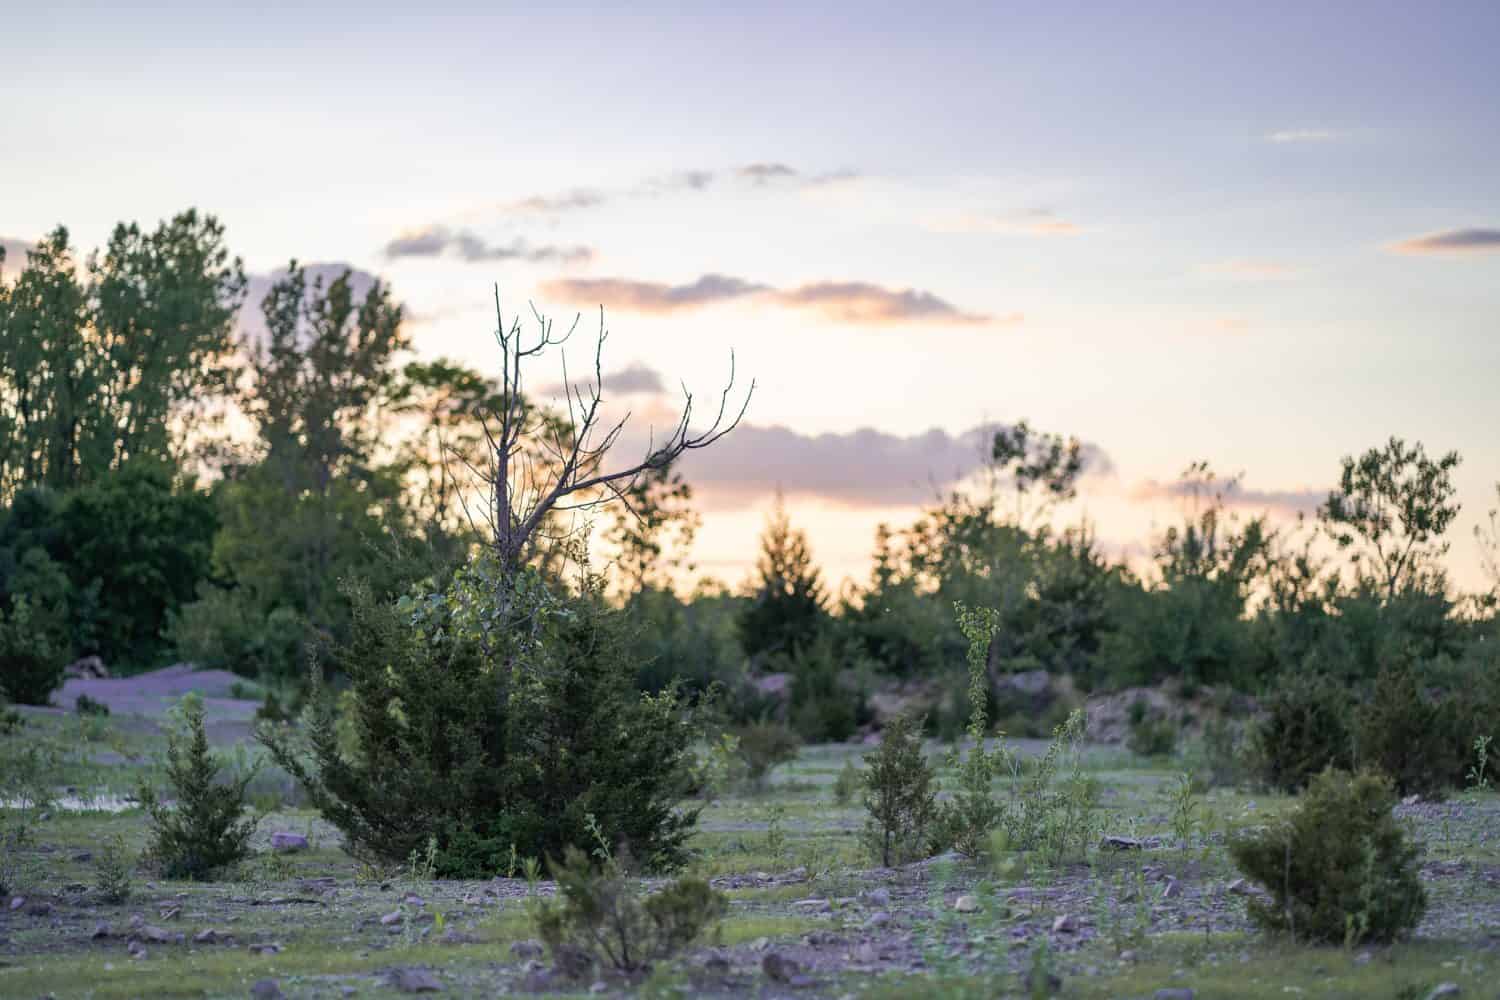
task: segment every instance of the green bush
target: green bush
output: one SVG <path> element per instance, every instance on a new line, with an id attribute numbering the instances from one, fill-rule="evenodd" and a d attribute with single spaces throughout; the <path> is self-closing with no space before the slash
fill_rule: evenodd
<path id="1" fill-rule="evenodd" d="M 745 777 L 753 788 L 762 787 L 771 770 L 778 765 L 795 759 L 801 746 L 801 741 L 794 730 L 783 724 L 767 719 L 737 727 L 733 731 L 737 743 L 736 750 L 745 767 Z"/>
<path id="2" fill-rule="evenodd" d="M 1169 756 L 1176 750 L 1178 735 L 1177 726 L 1172 720 L 1159 713 L 1151 712 L 1145 699 L 1139 699 L 1131 704 L 1128 719 L 1127 747 L 1134 753 L 1148 757 Z"/>
<path id="3" fill-rule="evenodd" d="M 75 713 L 81 716 L 89 716 L 106 717 L 110 715 L 110 710 L 107 704 L 96 700 L 85 694 L 80 694 L 75 701 Z"/>
<path id="4" fill-rule="evenodd" d="M 859 726 L 869 721 L 870 715 L 863 691 L 847 682 L 844 664 L 831 634 L 825 630 L 812 642 L 797 648 L 788 659 L 786 667 L 792 676 L 789 717 L 791 725 L 805 742 L 842 742 L 854 735 Z"/>
<path id="5" fill-rule="evenodd" d="M 1458 709 L 1451 698 L 1431 699 L 1420 684 L 1416 670 L 1406 663 L 1386 667 L 1377 677 L 1370 700 L 1356 713 L 1355 744 L 1361 765 L 1378 769 L 1390 777 L 1401 795 L 1441 796 L 1463 772 L 1469 746 L 1468 733 L 1461 727 Z"/>
<path id="6" fill-rule="evenodd" d="M 444 592 L 409 596 L 397 604 L 377 602 L 362 586 L 349 589 L 353 616 L 349 640 L 329 645 L 329 666 L 348 679 L 349 705 L 342 733 L 332 695 L 321 687 L 313 692 L 306 733 L 263 723 L 257 735 L 358 855 L 398 864 L 436 837 L 435 871 L 444 877 L 483 877 L 507 870 L 513 851 L 530 858 L 556 857 L 569 845 L 586 842 L 585 818 L 591 815 L 651 868 L 681 864 L 698 811 L 678 809 L 693 777 L 691 748 L 697 732 L 672 688 L 655 697 L 635 693 L 624 623 L 592 587 L 581 595 L 557 591 L 533 570 L 506 576 L 483 558 L 458 573 Z"/>
<path id="7" fill-rule="evenodd" d="M 1264 705 L 1265 714 L 1254 730 L 1252 751 L 1258 778 L 1271 788 L 1292 792 L 1301 791 L 1316 774 L 1329 767 L 1348 769 L 1352 764 L 1350 713 L 1350 693 L 1325 677 L 1307 671 L 1280 683 Z"/>
<path id="8" fill-rule="evenodd" d="M 920 735 L 923 722 L 899 715 L 885 726 L 879 747 L 864 756 L 864 804 L 868 814 L 864 840 L 874 855 L 885 868 L 927 857 L 931 852 L 931 833 L 938 818 L 935 771 L 923 756 Z"/>
<path id="9" fill-rule="evenodd" d="M 532 916 L 539 937 L 546 944 L 558 968 L 581 974 L 596 966 L 627 974 L 639 973 L 682 952 L 704 936 L 728 911 L 728 899 L 699 877 L 682 877 L 643 897 L 640 883 L 629 870 L 628 858 L 618 859 L 602 846 L 596 849 L 593 861 L 575 846 L 567 849 L 562 863 L 550 866 L 558 888 L 552 899 L 538 898 L 533 904 Z"/>
<path id="10" fill-rule="evenodd" d="M 133 890 L 132 878 L 134 866 L 122 836 L 116 835 L 105 841 L 94 858 L 95 884 L 105 902 L 120 905 L 128 900 Z"/>
<path id="11" fill-rule="evenodd" d="M 1314 778 L 1294 812 L 1274 825 L 1232 840 L 1229 851 L 1243 875 L 1268 889 L 1272 899 L 1249 901 L 1249 915 L 1260 926 L 1309 941 L 1351 945 L 1368 941 L 1388 942 L 1416 926 L 1426 909 L 1426 896 L 1419 879 L 1418 848 L 1408 842 L 1391 812 L 1398 799 L 1389 779 L 1368 772 L 1354 775 L 1330 769 Z"/>
<path id="12" fill-rule="evenodd" d="M 27 597 L 18 594 L 8 615 L 0 614 L 0 690 L 8 700 L 19 704 L 46 705 L 52 692 L 62 684 L 67 653 L 57 638 L 57 628 L 47 615 L 33 606 Z"/>
<path id="13" fill-rule="evenodd" d="M 181 701 L 179 723 L 169 731 L 165 776 L 174 801 L 169 806 L 151 785 L 143 782 L 137 794 L 151 822 L 151 840 L 146 854 L 169 878 L 206 879 L 249 856 L 249 840 L 257 824 L 256 817 L 247 817 L 246 791 L 257 770 L 253 767 L 240 774 L 221 779 L 222 765 L 209 748 L 204 723 L 202 699 L 191 693 Z"/>
<path id="14" fill-rule="evenodd" d="M 311 636 L 309 627 L 295 611 L 281 606 L 263 614 L 241 591 L 205 584 L 198 588 L 197 599 L 183 606 L 169 617 L 167 632 L 179 658 L 203 668 L 226 669 L 245 677 L 263 679 L 296 678 L 304 663 L 303 651 Z"/>
<path id="15" fill-rule="evenodd" d="M 841 807 L 849 805 L 855 795 L 863 784 L 863 775 L 852 759 L 848 759 L 834 781 L 832 791 L 835 803 Z"/>

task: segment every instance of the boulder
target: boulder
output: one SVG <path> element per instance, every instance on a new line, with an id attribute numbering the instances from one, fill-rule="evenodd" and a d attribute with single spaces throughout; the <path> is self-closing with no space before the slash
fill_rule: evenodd
<path id="1" fill-rule="evenodd" d="M 95 654 L 81 658 L 67 665 L 64 669 L 65 678 L 90 679 L 105 679 L 111 677 L 107 667 L 101 658 Z"/>

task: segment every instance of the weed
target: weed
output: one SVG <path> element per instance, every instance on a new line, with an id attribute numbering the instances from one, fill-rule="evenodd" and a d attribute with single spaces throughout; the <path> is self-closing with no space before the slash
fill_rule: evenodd
<path id="1" fill-rule="evenodd" d="M 1474 763 L 1470 768 L 1467 774 L 1467 780 L 1470 791 L 1477 792 L 1487 791 L 1490 787 L 1490 781 L 1486 774 L 1490 747 L 1493 738 L 1489 736 L 1480 736 L 1475 738 L 1472 749 L 1474 753 Z"/>
<path id="2" fill-rule="evenodd" d="M 1174 836 L 1179 846 L 1185 849 L 1199 825 L 1198 817 L 1199 803 L 1196 796 L 1193 775 L 1188 772 L 1180 775 L 1177 783 L 1171 793 L 1172 806 L 1171 823 Z"/>
<path id="3" fill-rule="evenodd" d="M 846 759 L 845 764 L 838 774 L 833 785 L 833 795 L 835 803 L 841 807 L 848 806 L 861 786 L 863 781 L 861 772 L 852 759 Z"/>
<path id="4" fill-rule="evenodd" d="M 95 884 L 103 900 L 108 903 L 119 904 L 126 902 L 131 896 L 133 888 L 132 880 L 134 864 L 127 850 L 123 836 L 116 835 L 105 842 L 94 858 Z"/>
<path id="5" fill-rule="evenodd" d="M 987 662 L 990 645 L 1001 617 L 994 609 L 971 609 L 955 603 L 958 625 L 969 642 L 967 657 L 969 675 L 968 696 L 970 715 L 966 732 L 970 745 L 966 757 L 956 745 L 947 758 L 947 764 L 957 772 L 957 785 L 953 797 L 940 808 L 939 825 L 944 842 L 968 857 L 977 857 L 988 842 L 990 833 L 1000 822 L 1004 810 L 994 794 L 993 782 L 1015 766 L 1013 758 L 1003 743 L 993 751 L 986 750 L 985 741 L 988 730 L 988 685 Z"/>

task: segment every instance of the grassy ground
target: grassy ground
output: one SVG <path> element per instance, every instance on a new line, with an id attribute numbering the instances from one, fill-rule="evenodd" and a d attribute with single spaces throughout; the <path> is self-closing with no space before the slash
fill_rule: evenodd
<path id="1" fill-rule="evenodd" d="M 1249 926 L 1224 844 L 1228 835 L 1288 808 L 1286 798 L 1217 789 L 1195 797 L 1185 819 L 1174 796 L 1183 765 L 1099 747 L 1086 752 L 1086 768 L 1103 789 L 1103 832 L 1152 839 L 1147 851 L 1098 852 L 1052 867 L 1009 856 L 987 866 L 950 858 L 895 870 L 875 869 L 858 838 L 864 819 L 860 804 L 834 802 L 833 781 L 858 748 L 822 745 L 776 771 L 766 789 L 730 795 L 705 809 L 695 838 L 696 868 L 728 893 L 732 906 L 715 943 L 637 983 L 584 984 L 578 995 L 706 996 L 1153 997 L 1159 989 L 1193 989 L 1195 997 L 1425 997 L 1438 983 L 1455 983 L 1466 996 L 1495 996 L 1500 956 L 1500 801 L 1492 794 L 1464 795 L 1444 804 L 1403 807 L 1400 819 L 1426 846 L 1423 875 L 1431 900 L 1428 916 L 1411 940 L 1390 948 L 1311 948 L 1268 937 Z M 303 808 L 283 776 L 267 771 L 254 787 L 264 809 L 255 858 L 227 881 L 205 884 L 167 882 L 138 871 L 131 900 L 107 905 L 94 890 L 94 856 L 116 834 L 138 852 L 148 832 L 139 810 L 55 809 L 20 855 L 20 890 L 0 904 L 0 997 L 244 997 L 257 981 L 273 979 L 286 997 L 398 996 L 400 970 L 428 969 L 450 996 L 495 996 L 539 986 L 524 881 L 433 882 L 414 872 L 363 868 L 340 851 L 336 832 Z M 137 717 L 83 720 L 66 713 L 33 714 L 11 741 L 51 739 L 67 749 L 55 780 L 77 800 L 110 804 L 150 771 L 163 740 L 154 721 Z M 304 833 L 311 849 L 293 854 L 271 854 L 268 836 L 277 830 Z M 797 964 L 795 984 L 767 978 L 768 955 Z"/>

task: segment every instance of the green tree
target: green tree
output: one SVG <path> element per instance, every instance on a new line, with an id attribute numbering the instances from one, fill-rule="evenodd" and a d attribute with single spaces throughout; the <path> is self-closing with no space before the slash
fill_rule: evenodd
<path id="1" fill-rule="evenodd" d="M 819 571 L 814 566 L 806 534 L 792 527 L 782 496 L 778 493 L 773 511 L 761 540 L 761 551 L 757 564 L 758 578 L 751 603 L 745 610 L 740 624 L 742 643 L 747 654 L 789 653 L 813 641 L 827 623 L 826 595 Z"/>
<path id="2" fill-rule="evenodd" d="M 1453 499 L 1456 489 L 1450 476 L 1462 460 L 1456 450 L 1432 460 L 1419 442 L 1409 446 L 1394 435 L 1385 446 L 1372 448 L 1357 458 L 1343 457 L 1339 485 L 1330 494 L 1318 513 L 1325 530 L 1341 549 L 1348 550 L 1359 577 L 1369 579 L 1390 600 L 1405 586 L 1414 583 L 1426 586 L 1432 575 L 1442 576 L 1436 564 L 1449 546 L 1440 540 L 1461 509 Z"/>
<path id="3" fill-rule="evenodd" d="M 702 520 L 692 506 L 692 488 L 670 464 L 648 468 L 618 492 L 620 502 L 615 508 L 612 522 L 604 531 L 604 540 L 616 550 L 616 567 L 622 592 L 628 597 L 648 589 L 671 589 L 676 575 L 691 568 L 686 558 Z"/>

